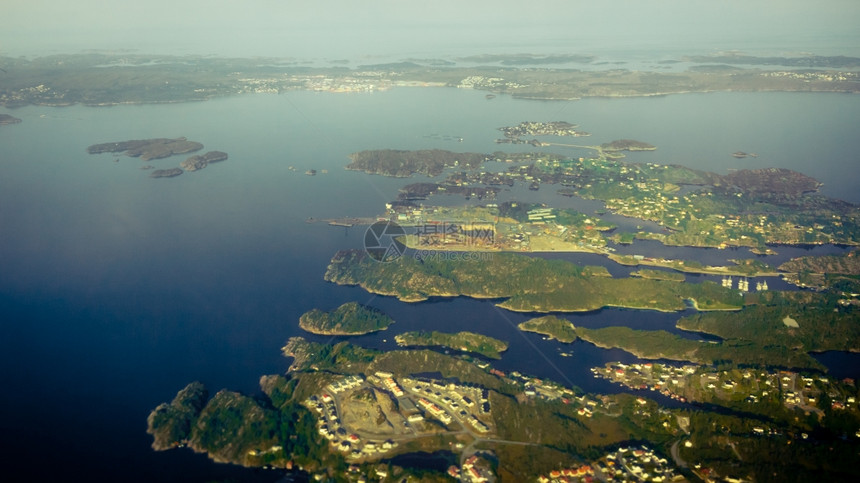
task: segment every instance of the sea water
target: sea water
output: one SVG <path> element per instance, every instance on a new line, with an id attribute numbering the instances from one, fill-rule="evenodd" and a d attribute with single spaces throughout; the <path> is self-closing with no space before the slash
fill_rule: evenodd
<path id="1" fill-rule="evenodd" d="M 619 391 L 619 387 L 593 379 L 587 368 L 614 360 L 633 361 L 631 355 L 578 342 L 569 346 L 515 329 L 532 315 L 507 312 L 489 302 L 462 298 L 407 304 L 322 281 L 327 262 L 338 249 L 362 247 L 363 227 L 332 227 L 306 219 L 377 215 L 402 185 L 427 178 L 395 179 L 344 170 L 350 153 L 366 149 L 442 149 L 491 153 L 498 150 L 533 151 L 531 146 L 496 145 L 500 127 L 527 121 L 568 121 L 593 134 L 572 143 L 593 145 L 625 137 L 658 145 L 658 151 L 628 154 L 627 161 L 681 164 L 716 172 L 774 166 L 799 170 L 824 182 L 823 194 L 860 203 L 855 187 L 860 141 L 853 132 L 860 109 L 860 97 L 840 94 L 772 93 L 722 93 L 643 98 L 542 102 L 499 96 L 488 101 L 480 91 L 437 88 L 405 88 L 369 94 L 293 93 L 234 97 L 199 103 L 102 107 L 26 107 L 11 112 L 24 122 L 0 127 L 0 343 L 3 431 L 13 447 L 8 460 L 29 467 L 39 477 L 80 473 L 100 479 L 173 481 L 232 477 L 235 470 L 186 451 L 155 453 L 145 432 L 147 413 L 192 380 L 202 380 L 213 393 L 223 387 L 255 394 L 259 375 L 284 372 L 290 362 L 279 354 L 287 338 L 300 335 L 322 343 L 341 339 L 304 334 L 297 326 L 299 315 L 313 308 L 331 309 L 352 300 L 386 310 L 397 322 L 386 332 L 351 339 L 370 348 L 394 349 L 393 335 L 406 330 L 473 330 L 511 342 L 497 368 L 522 371 L 595 391 Z M 120 140 L 183 136 L 229 154 L 229 160 L 172 179 L 153 179 L 140 166 L 175 167 L 184 156 L 146 162 L 118 154 L 87 155 L 87 145 Z M 675 249 L 638 241 L 634 248 L 646 254 L 720 261 L 751 256 L 746 250 Z M 569 317 L 576 326 L 597 327 L 630 323 L 629 310 L 609 309 Z M 638 328 L 671 330 L 681 315 L 637 311 Z M 501 196 L 538 196 L 547 203 L 577 203 L 545 187 L 535 194 L 520 187 Z M 828 246 L 809 250 L 783 247 L 779 255 L 841 253 L 846 249 Z M 584 253 L 552 255 L 592 265 L 604 259 Z M 729 155 L 738 150 L 758 153 L 758 158 L 736 159 Z M 269 478 L 264 474 L 242 471 L 241 478 Z M 568 155 L 568 147 L 542 148 Z"/>

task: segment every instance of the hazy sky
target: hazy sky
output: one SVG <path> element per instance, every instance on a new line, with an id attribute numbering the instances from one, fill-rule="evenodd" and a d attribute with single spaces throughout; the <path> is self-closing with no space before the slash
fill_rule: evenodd
<path id="1" fill-rule="evenodd" d="M 856 0 L 519 0 L 419 0 L 317 0 L 311 1 L 263 0 L 1 0 L 0 53 L 4 55 L 36 55 L 79 52 L 88 49 L 135 49 L 143 53 L 294 57 L 299 58 L 372 58 L 377 56 L 450 55 L 521 52 L 546 53 L 595 53 L 616 49 L 665 49 L 707 51 L 736 49 L 764 53 L 812 52 L 823 55 L 860 55 L 860 1 Z"/>

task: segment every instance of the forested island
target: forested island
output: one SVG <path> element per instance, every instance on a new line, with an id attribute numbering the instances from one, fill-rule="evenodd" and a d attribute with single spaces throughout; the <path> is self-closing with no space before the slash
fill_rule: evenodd
<path id="1" fill-rule="evenodd" d="M 315 334 L 328 335 L 361 335 L 387 329 L 394 322 L 392 318 L 377 309 L 362 305 L 356 302 L 348 302 L 331 311 L 327 312 L 317 309 L 305 313 L 300 317 L 299 325 L 302 329 Z"/>
<path id="2" fill-rule="evenodd" d="M 399 346 L 439 346 L 461 351 L 479 354 L 492 359 L 501 359 L 501 353 L 508 349 L 507 343 L 482 334 L 470 332 L 446 333 L 435 331 L 427 332 L 420 331 L 416 332 L 405 332 L 394 337 Z"/>

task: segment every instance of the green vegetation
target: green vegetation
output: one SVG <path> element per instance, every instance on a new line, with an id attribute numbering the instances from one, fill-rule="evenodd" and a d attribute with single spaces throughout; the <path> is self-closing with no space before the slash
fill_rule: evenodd
<path id="1" fill-rule="evenodd" d="M 193 382 L 180 391 L 171 403 L 163 403 L 153 410 L 147 419 L 148 427 L 147 432 L 155 437 L 152 446 L 155 450 L 165 450 L 183 444 L 190 435 L 193 422 L 197 419 L 208 398 L 208 392 L 203 384 L 199 382 Z"/>
<path id="2" fill-rule="evenodd" d="M 631 276 L 639 277 L 647 279 L 680 282 L 685 282 L 685 277 L 682 273 L 671 272 L 660 270 L 642 269 L 631 273 Z"/>
<path id="3" fill-rule="evenodd" d="M 457 153 L 440 149 L 412 151 L 386 149 L 382 150 L 368 150 L 350 154 L 351 163 L 346 168 L 352 170 L 358 170 L 373 174 L 398 177 L 408 177 L 416 173 L 431 176 L 436 176 L 442 173 L 446 168 L 457 167 L 464 169 L 474 169 L 489 159 L 487 155 L 476 153 Z"/>
<path id="4" fill-rule="evenodd" d="M 343 342 L 335 345 L 320 344 L 306 340 L 300 337 L 292 337 L 282 349 L 283 355 L 294 359 L 293 363 L 290 368 L 291 371 L 304 371 L 308 370 L 321 371 L 327 371 L 336 368 L 350 368 L 348 373 L 355 374 L 363 371 L 379 352 Z"/>
<path id="5" fill-rule="evenodd" d="M 461 383 L 485 388 L 495 430 L 491 438 L 475 440 L 466 435 L 444 434 L 403 441 L 393 454 L 447 450 L 454 444 L 474 442 L 474 448 L 492 451 L 496 455 L 495 467 L 499 476 L 521 480 L 563 465 L 567 467 L 602 456 L 609 449 L 629 441 L 645 441 L 667 459 L 672 445 L 689 440 L 691 445 L 680 445 L 680 458 L 700 468 L 709 468 L 721 475 L 743 475 L 758 478 L 785 474 L 779 458 L 796 457 L 790 469 L 806 476 L 822 470 L 834 475 L 852 475 L 858 471 L 849 464 L 856 455 L 856 444 L 843 440 L 860 425 L 855 409 L 831 409 L 829 393 L 841 401 L 854 401 L 859 394 L 854 383 L 827 384 L 823 376 L 793 380 L 805 385 L 804 396 L 817 395 L 827 424 L 822 426 L 815 418 L 768 403 L 778 395 L 790 397 L 790 391 L 777 392 L 787 373 L 761 374 L 774 384 L 763 385 L 764 381 L 745 377 L 753 370 L 720 371 L 712 380 L 707 369 L 673 371 L 670 376 L 685 380 L 691 391 L 700 391 L 710 380 L 722 387 L 735 380 L 732 390 L 722 389 L 728 399 L 701 399 L 736 409 L 723 413 L 664 408 L 653 401 L 632 395 L 590 396 L 530 377 L 517 375 L 517 380 L 491 374 L 462 356 L 454 357 L 427 350 L 402 350 L 380 353 L 343 343 L 334 346 L 311 343 L 299 338 L 288 342 L 289 352 L 305 360 L 295 362 L 287 376 L 274 375 L 261 378 L 262 395 L 254 398 L 223 390 L 207 402 L 205 389 L 197 382 L 179 393 L 173 403 L 160 405 L 149 417 L 150 432 L 158 438 L 159 433 L 177 438 L 158 449 L 167 449 L 185 441 L 196 451 L 204 452 L 217 461 L 227 461 L 248 466 L 283 465 L 290 460 L 312 473 L 321 472 L 331 478 L 346 476 L 348 460 L 317 434 L 318 420 L 305 406 L 305 401 L 330 383 L 356 373 L 390 372 L 394 377 L 439 372 L 443 378 L 456 377 Z M 378 389 L 358 388 L 339 404 L 380 405 Z M 642 335 L 616 330 L 578 330 L 585 338 L 642 339 Z M 761 393 L 764 388 L 774 391 L 762 408 L 751 408 L 733 394 Z M 647 334 L 641 345 L 660 344 L 674 336 Z M 373 456 L 357 463 L 362 473 L 381 464 Z M 653 381 L 662 381 L 660 364 L 646 371 Z M 800 432 L 816 427 L 815 442 L 805 441 Z M 381 463 L 395 475 L 410 472 Z M 527 396 L 529 388 L 537 387 L 544 396 Z"/>
<path id="6" fill-rule="evenodd" d="M 720 343 L 686 339 L 668 332 L 636 330 L 621 326 L 598 329 L 575 328 L 576 333 L 579 337 L 600 347 L 622 349 L 644 359 L 657 359 L 662 358 L 708 364 L 724 363 L 746 365 L 824 369 L 809 353 L 833 350 L 844 351 L 860 351 L 860 317 L 855 307 L 838 304 L 835 296 L 805 292 L 760 292 L 747 295 L 749 304 L 740 311 L 700 313 L 680 319 L 677 325 L 680 329 L 717 335 L 723 339 Z M 796 321 L 798 327 L 786 323 L 787 317 Z"/>
<path id="7" fill-rule="evenodd" d="M 313 418 L 293 395 L 296 380 L 277 376 L 264 376 L 260 381 L 265 394 L 256 399 L 231 391 L 223 390 L 207 401 L 207 392 L 201 383 L 193 383 L 181 391 L 170 405 L 162 404 L 151 413 L 148 420 L 148 432 L 156 438 L 153 447 L 157 450 L 164 450 L 184 443 L 196 451 L 207 453 L 214 461 L 253 466 L 273 465 L 283 467 L 287 461 L 298 462 L 311 471 L 328 466 L 346 469 L 342 459 L 328 452 L 323 441 L 316 435 Z M 194 411 L 179 411 L 175 406 L 188 398 L 193 393 Z M 165 437 L 178 438 L 169 442 Z"/>
<path id="8" fill-rule="evenodd" d="M 695 300 L 699 310 L 740 309 L 743 300 L 736 292 L 710 282 L 695 284 L 628 278 L 614 278 L 592 274 L 606 274 L 605 267 L 598 270 L 559 260 L 549 260 L 508 253 L 497 253 L 489 260 L 452 260 L 436 255 L 423 258 L 401 257 L 389 263 L 378 263 L 361 251 L 349 250 L 337 253 L 332 259 L 325 276 L 325 280 L 344 285 L 359 285 L 370 292 L 385 295 L 392 295 L 403 301 L 420 301 L 435 296 L 448 297 L 462 295 L 478 298 L 506 298 L 499 305 L 510 310 L 531 312 L 576 311 L 592 311 L 608 306 L 671 311 L 684 310 L 687 306 L 685 300 Z"/>
<path id="9" fill-rule="evenodd" d="M 839 305 L 835 297 L 825 294 L 805 292 L 761 292 L 750 296 L 750 301 L 756 304 L 746 306 L 741 312 L 698 314 L 680 319 L 677 325 L 680 329 L 713 334 L 726 339 L 750 341 L 765 347 L 782 347 L 804 352 L 815 352 L 832 350 L 849 351 L 860 351 L 860 313 L 855 307 Z M 791 327 L 783 321 L 787 317 L 794 319 L 799 327 Z"/>
<path id="10" fill-rule="evenodd" d="M 302 329 L 315 334 L 334 335 L 359 335 L 384 330 L 395 321 L 379 310 L 353 302 L 349 302 L 342 305 L 333 311 L 327 312 L 316 309 L 307 312 L 300 317 L 299 325 Z"/>
<path id="11" fill-rule="evenodd" d="M 704 364 L 729 363 L 734 364 L 822 369 L 824 367 L 805 352 L 781 345 L 766 345 L 744 340 L 730 339 L 718 343 L 687 339 L 665 331 L 634 330 L 624 326 L 613 326 L 599 329 L 589 329 L 581 327 L 576 328 L 577 335 L 582 339 L 603 348 L 618 348 L 644 359 L 666 359 Z"/>
<path id="12" fill-rule="evenodd" d="M 430 332 L 417 331 L 419 332 L 408 332 L 398 335 L 394 338 L 400 346 L 441 346 L 456 350 L 480 354 L 489 358 L 498 359 L 502 358 L 500 353 L 508 349 L 508 343 L 484 335 L 471 332 L 447 333 L 434 331 Z"/>
<path id="13" fill-rule="evenodd" d="M 92 145 L 87 148 L 89 154 L 112 153 L 121 152 L 127 156 L 138 157 L 145 161 L 169 157 L 175 154 L 182 154 L 199 150 L 203 148 L 203 144 L 196 142 L 188 141 L 185 137 L 174 139 L 167 139 L 163 138 L 140 140 L 134 140 L 119 142 L 114 142 Z"/>
<path id="14" fill-rule="evenodd" d="M 798 257 L 782 264 L 779 269 L 786 272 L 785 279 L 791 283 L 804 287 L 809 287 L 822 290 L 831 289 L 854 294 L 860 292 L 860 251 L 856 250 L 842 255 Z"/>
<path id="15" fill-rule="evenodd" d="M 576 328 L 568 320 L 559 318 L 553 315 L 540 317 L 531 319 L 518 325 L 520 330 L 542 334 L 559 341 L 563 343 L 569 343 L 574 342 L 577 338 Z"/>

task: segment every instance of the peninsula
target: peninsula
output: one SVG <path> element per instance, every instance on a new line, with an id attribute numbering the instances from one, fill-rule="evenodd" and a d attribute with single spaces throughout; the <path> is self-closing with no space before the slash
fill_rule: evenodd
<path id="1" fill-rule="evenodd" d="M 563 343 L 571 343 L 577 340 L 577 334 L 576 329 L 571 322 L 553 315 L 540 317 L 531 319 L 518 325 L 519 330 L 529 332 L 533 332 L 544 335 Z"/>
<path id="2" fill-rule="evenodd" d="M 445 333 L 436 331 L 426 332 L 408 332 L 394 336 L 398 346 L 439 346 L 460 351 L 479 354 L 492 359 L 501 359 L 501 353 L 508 349 L 508 343 L 484 335 L 472 332 Z"/>

